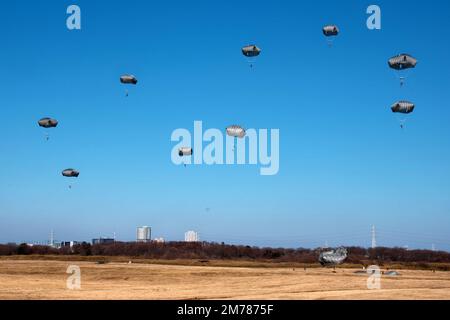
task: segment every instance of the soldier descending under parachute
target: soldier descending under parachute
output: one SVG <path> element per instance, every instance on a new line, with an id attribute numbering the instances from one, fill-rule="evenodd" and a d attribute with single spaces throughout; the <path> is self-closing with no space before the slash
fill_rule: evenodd
<path id="1" fill-rule="evenodd" d="M 231 137 L 235 138 L 239 138 L 241 139 L 245 137 L 246 135 L 246 130 L 242 127 L 238 125 L 232 125 L 226 128 L 226 134 Z M 235 149 L 234 146 L 232 151 L 235 152 Z"/>
<path id="2" fill-rule="evenodd" d="M 331 47 L 333 43 L 334 37 L 338 36 L 340 31 L 339 32 L 339 28 L 335 25 L 328 25 L 324 27 L 323 26 L 322 32 L 323 30 L 323 33 L 327 38 L 328 45 Z"/>
<path id="3" fill-rule="evenodd" d="M 179 149 L 179 156 L 181 157 L 185 157 L 192 156 L 193 154 L 193 149 L 189 147 L 183 147 Z M 185 167 L 188 165 L 184 164 L 184 168 Z"/>
<path id="4" fill-rule="evenodd" d="M 78 178 L 79 174 L 80 174 L 79 171 L 72 169 L 67 169 L 62 172 L 62 174 L 63 176 L 69 178 Z M 72 185 L 69 185 L 69 189 L 72 189 Z"/>
<path id="5" fill-rule="evenodd" d="M 243 55 L 247 57 L 249 61 L 250 65 L 250 68 L 253 68 L 254 60 L 253 62 L 254 58 L 255 58 L 260 55 L 261 51 L 261 49 L 255 45 L 249 45 L 244 47 L 243 46 L 242 51 Z"/>
<path id="6" fill-rule="evenodd" d="M 56 119 L 46 118 L 42 118 L 42 119 L 38 121 L 38 125 L 46 129 L 55 128 L 58 126 L 58 122 Z M 45 137 L 48 142 L 49 139 L 49 135 L 50 134 L 46 133 Z"/>
<path id="7" fill-rule="evenodd" d="M 398 114 L 405 115 L 409 114 L 413 112 L 415 108 L 415 106 L 412 102 L 406 101 L 399 101 L 395 103 L 394 103 L 391 107 L 392 112 Z M 400 126 L 403 130 L 404 126 L 405 121 L 406 123 L 406 118 L 402 118 L 404 119 L 400 119 Z"/>
<path id="8" fill-rule="evenodd" d="M 325 251 L 321 252 L 319 256 L 319 260 L 320 264 L 324 267 L 333 267 L 335 271 L 336 266 L 341 264 L 347 259 L 348 255 L 347 249 L 342 247 L 334 250 Z"/>
<path id="9" fill-rule="evenodd" d="M 418 62 L 418 60 L 408 54 L 400 54 L 388 60 L 388 64 L 390 68 L 395 70 L 399 72 L 400 84 L 402 86 L 404 85 L 406 78 L 406 70 L 413 69 L 415 68 Z"/>
<path id="10" fill-rule="evenodd" d="M 123 75 L 122 77 L 121 75 L 120 81 L 122 84 L 126 84 L 137 85 L 138 81 L 136 77 L 132 75 Z M 129 93 L 127 89 L 126 91 L 126 97 L 130 96 L 129 95 Z"/>

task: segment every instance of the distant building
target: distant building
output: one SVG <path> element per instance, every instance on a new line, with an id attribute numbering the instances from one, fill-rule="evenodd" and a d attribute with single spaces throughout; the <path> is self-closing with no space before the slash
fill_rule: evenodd
<path id="1" fill-rule="evenodd" d="M 81 242 L 75 241 L 64 241 L 62 242 L 61 243 L 61 247 L 68 247 L 72 248 L 77 245 L 81 244 Z"/>
<path id="2" fill-rule="evenodd" d="M 138 227 L 137 230 L 137 237 L 136 235 L 137 242 L 150 242 L 151 240 L 151 228 L 147 226 L 142 226 L 144 227 Z"/>
<path id="3" fill-rule="evenodd" d="M 115 243 L 115 239 L 107 238 L 100 238 L 98 239 L 93 239 L 92 242 L 93 245 L 100 244 L 111 244 Z"/>
<path id="4" fill-rule="evenodd" d="M 189 231 L 185 233 L 185 242 L 199 242 L 200 240 L 199 234 L 197 232 L 193 231 Z"/>
<path id="5" fill-rule="evenodd" d="M 162 238 L 156 238 L 153 240 L 157 243 L 165 243 L 165 239 L 161 237 Z"/>

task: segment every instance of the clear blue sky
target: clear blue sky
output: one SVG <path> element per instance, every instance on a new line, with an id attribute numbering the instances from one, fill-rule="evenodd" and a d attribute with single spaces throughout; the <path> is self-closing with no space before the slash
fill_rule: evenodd
<path id="1" fill-rule="evenodd" d="M 136 225 L 151 225 L 154 235 L 177 241 L 190 229 L 200 231 L 202 239 L 260 245 L 299 247 L 313 247 L 325 244 L 370 246 L 370 227 L 374 223 L 379 230 L 379 245 L 430 248 L 433 242 L 438 249 L 450 250 L 450 111 L 448 14 L 450 5 L 448 1 L 277 1 L 138 1 L 2 1 L 0 5 L 0 79 L 2 123 L 0 129 L 0 242 L 44 241 L 53 228 L 59 240 L 87 240 L 116 233 L 119 239 L 134 240 Z M 258 166 L 208 166 L 176 167 L 170 161 L 172 130 L 179 128 L 192 128 L 194 120 L 202 120 L 207 128 L 222 128 L 235 123 L 251 128 L 280 128 L 280 174 L 270 177 L 260 176 Z M 400 88 L 394 72 L 387 67 L 387 58 L 402 52 L 410 53 L 420 60 L 404 88 Z M 412 100 L 417 106 L 403 132 L 389 105 L 400 99 Z M 69 31 L 66 27 L 66 8 L 74 2 L 82 8 L 82 31 Z M 369 31 L 366 27 L 366 7 L 374 3 L 380 5 L 382 12 L 382 31 Z M 45 116 L 55 117 L 61 122 L 47 143 L 36 121 Z M 254 42 L 263 50 L 252 71 L 240 51 L 241 47 Z M 321 33 L 322 26 L 330 23 L 338 25 L 342 32 L 331 49 Z M 125 73 L 135 74 L 140 80 L 127 99 L 118 78 Z M 71 166 L 82 173 L 71 191 L 60 171 Z"/>

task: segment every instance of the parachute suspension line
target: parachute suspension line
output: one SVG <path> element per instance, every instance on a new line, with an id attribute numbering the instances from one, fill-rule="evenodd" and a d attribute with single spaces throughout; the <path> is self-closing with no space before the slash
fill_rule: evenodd
<path id="1" fill-rule="evenodd" d="M 327 43 L 329 48 L 332 48 L 333 46 L 333 39 L 329 38 L 327 38 Z"/>
<path id="2" fill-rule="evenodd" d="M 406 120 L 408 119 L 404 118 L 400 118 L 402 119 L 399 119 L 400 124 L 400 128 L 403 129 L 404 129 L 406 125 Z"/>
<path id="3" fill-rule="evenodd" d="M 250 58 L 248 59 L 248 63 L 250 67 L 250 69 L 254 70 L 253 69 L 253 62 L 252 58 Z"/>

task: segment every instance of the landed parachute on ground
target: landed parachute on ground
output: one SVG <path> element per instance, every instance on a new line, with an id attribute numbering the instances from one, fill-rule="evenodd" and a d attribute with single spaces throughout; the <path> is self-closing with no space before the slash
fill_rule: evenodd
<path id="1" fill-rule="evenodd" d="M 67 169 L 63 171 L 62 174 L 65 177 L 73 178 L 77 178 L 78 177 L 80 173 L 77 170 L 73 169 Z"/>
<path id="2" fill-rule="evenodd" d="M 240 126 L 236 125 L 231 125 L 233 126 L 229 126 L 226 130 L 227 135 L 232 137 L 243 138 L 246 136 L 246 130 Z"/>
<path id="3" fill-rule="evenodd" d="M 42 119 L 38 121 L 39 126 L 45 128 L 56 128 L 58 124 L 58 121 L 56 119 L 46 118 L 42 118 Z"/>
<path id="4" fill-rule="evenodd" d="M 179 149 L 179 156 L 182 157 L 188 156 L 192 156 L 193 152 L 193 149 L 188 147 L 184 147 Z"/>
<path id="5" fill-rule="evenodd" d="M 346 248 L 338 248 L 338 249 L 327 251 L 321 252 L 319 257 L 319 261 L 322 266 L 330 266 L 334 267 L 343 263 L 347 257 L 348 253 Z"/>

